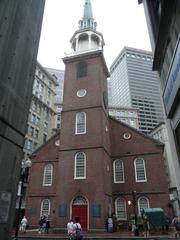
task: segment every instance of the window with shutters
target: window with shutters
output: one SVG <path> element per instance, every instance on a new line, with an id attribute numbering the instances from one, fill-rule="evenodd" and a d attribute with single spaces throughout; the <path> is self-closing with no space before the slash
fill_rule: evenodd
<path id="1" fill-rule="evenodd" d="M 116 216 L 118 220 L 127 220 L 127 216 L 126 203 L 125 199 L 121 198 L 119 198 L 115 200 L 115 206 Z"/>
<path id="2" fill-rule="evenodd" d="M 115 160 L 113 164 L 114 168 L 114 183 L 123 183 L 125 182 L 124 177 L 124 170 L 123 161 L 118 159 L 116 160 Z"/>
<path id="3" fill-rule="evenodd" d="M 50 215 L 50 200 L 48 199 L 44 199 L 41 203 L 41 209 L 40 216 L 45 216 L 43 215 L 47 216 Z"/>
<path id="4" fill-rule="evenodd" d="M 146 208 L 149 208 L 150 207 L 149 203 L 149 199 L 146 197 L 140 197 L 138 200 L 138 214 L 141 215 L 141 211 Z"/>
<path id="5" fill-rule="evenodd" d="M 145 182 L 147 181 L 146 176 L 145 162 L 143 158 L 137 158 L 136 160 L 135 158 L 134 164 L 135 170 L 136 182 Z"/>
<path id="6" fill-rule="evenodd" d="M 52 164 L 48 164 L 44 167 L 44 171 L 43 184 L 45 186 L 51 186 L 52 184 L 53 169 L 53 165 Z"/>
<path id="7" fill-rule="evenodd" d="M 87 76 L 87 63 L 85 62 L 81 62 L 77 64 L 77 79 L 82 78 L 86 76 Z"/>
<path id="8" fill-rule="evenodd" d="M 80 152 L 76 154 L 75 157 L 75 179 L 85 179 L 86 177 L 86 157 L 85 153 L 81 152 Z"/>
<path id="9" fill-rule="evenodd" d="M 76 126 L 75 133 L 78 134 L 85 134 L 86 132 L 86 113 L 84 112 L 78 112 L 76 115 Z"/>

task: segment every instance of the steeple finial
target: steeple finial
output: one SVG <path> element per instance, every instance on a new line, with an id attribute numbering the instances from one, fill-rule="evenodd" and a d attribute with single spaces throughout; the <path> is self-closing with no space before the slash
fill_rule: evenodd
<path id="1" fill-rule="evenodd" d="M 80 30 L 89 29 L 87 28 L 91 29 L 96 30 L 97 23 L 94 21 L 92 12 L 91 1 L 89 0 L 85 0 L 84 8 L 83 19 L 79 21 L 79 28 Z"/>

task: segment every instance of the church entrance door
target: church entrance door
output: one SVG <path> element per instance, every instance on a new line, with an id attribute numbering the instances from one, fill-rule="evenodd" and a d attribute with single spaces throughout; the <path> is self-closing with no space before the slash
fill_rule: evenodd
<path id="1" fill-rule="evenodd" d="M 77 216 L 81 219 L 79 220 L 83 230 L 87 230 L 87 224 L 88 218 L 87 220 L 88 216 L 88 206 L 87 202 L 85 198 L 81 196 L 76 197 L 73 201 L 72 206 L 72 215 L 73 221 L 76 216 Z"/>

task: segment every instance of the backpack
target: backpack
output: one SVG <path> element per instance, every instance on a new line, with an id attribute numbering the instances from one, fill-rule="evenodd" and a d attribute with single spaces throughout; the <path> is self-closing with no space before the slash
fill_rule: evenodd
<path id="1" fill-rule="evenodd" d="M 82 240 L 83 239 L 82 232 L 81 228 L 78 227 L 78 224 L 76 224 L 76 240 Z"/>
<path id="2" fill-rule="evenodd" d="M 178 221 L 174 221 L 174 225 L 176 230 L 179 231 L 180 231 L 180 223 Z"/>

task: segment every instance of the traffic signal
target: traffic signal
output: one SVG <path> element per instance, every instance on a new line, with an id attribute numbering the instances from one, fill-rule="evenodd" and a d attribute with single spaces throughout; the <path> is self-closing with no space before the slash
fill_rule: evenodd
<path id="1" fill-rule="evenodd" d="M 128 200 L 128 205 L 131 206 L 132 205 L 132 201 L 130 200 Z"/>

